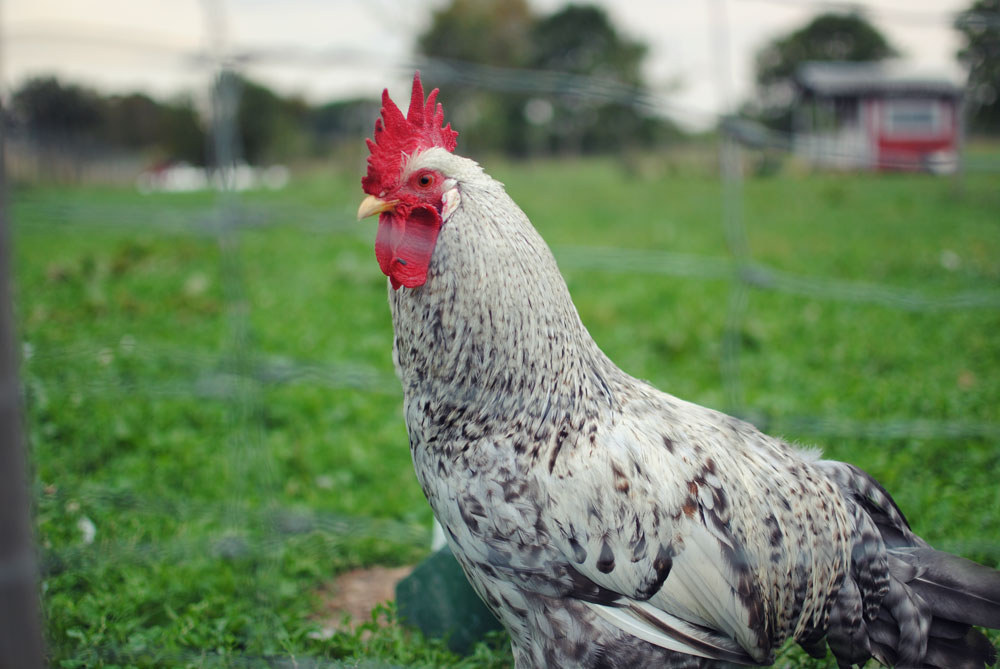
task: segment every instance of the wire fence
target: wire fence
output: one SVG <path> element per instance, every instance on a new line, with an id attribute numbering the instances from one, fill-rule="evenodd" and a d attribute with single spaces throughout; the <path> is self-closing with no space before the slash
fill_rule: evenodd
<path id="1" fill-rule="evenodd" d="M 365 55 L 336 49 L 317 51 L 295 48 L 234 52 L 228 48 L 226 13 L 221 2 L 204 2 L 210 47 L 203 52 L 180 54 L 179 62 L 212 71 L 210 134 L 215 171 L 223 178 L 214 201 L 181 209 L 100 202 L 68 203 L 29 191 L 17 194 L 19 214 L 44 229 L 141 230 L 216 241 L 225 316 L 223 352 L 138 342 L 124 332 L 110 341 L 41 346 L 26 341 L 20 354 L 29 384 L 39 368 L 57 369 L 60 362 L 120 355 L 158 370 L 154 377 L 101 374 L 72 380 L 72 392 L 123 404 L 133 398 L 185 398 L 214 403 L 224 408 L 226 426 L 219 434 L 229 488 L 226 502 L 150 498 L 110 485 L 64 493 L 35 488 L 38 504 L 75 504 L 109 513 L 138 509 L 152 517 L 181 518 L 215 527 L 213 532 L 166 542 L 134 539 L 41 550 L 41 578 L 74 570 L 84 572 L 109 563 L 156 562 L 177 563 L 208 555 L 224 560 L 253 556 L 257 581 L 267 585 L 284 545 L 294 538 L 323 537 L 313 551 L 338 550 L 343 542 L 369 539 L 420 548 L 430 543 L 430 528 L 420 523 L 280 507 L 274 500 L 280 487 L 264 441 L 263 407 L 269 389 L 297 386 L 398 396 L 399 388 L 393 375 L 356 361 L 314 362 L 261 351 L 254 338 L 243 241 L 249 230 L 288 225 L 313 234 L 362 235 L 351 223 L 352 206 L 334 203 L 277 206 L 252 202 L 237 191 L 233 178 L 241 151 L 235 118 L 239 92 L 226 73 L 267 63 L 308 68 L 363 60 Z M 790 272 L 755 259 L 750 250 L 743 187 L 744 151 L 764 148 L 788 153 L 793 147 L 792 136 L 770 133 L 749 139 L 745 126 L 725 125 L 719 156 L 723 221 L 729 255 L 709 256 L 645 249 L 553 246 L 560 267 L 612 273 L 631 273 L 725 283 L 729 287 L 721 349 L 721 374 L 728 409 L 754 419 L 760 427 L 814 437 L 959 439 L 998 439 L 1000 423 L 970 419 L 907 418 L 866 420 L 834 415 L 757 416 L 747 401 L 741 370 L 744 353 L 742 339 L 752 295 L 775 294 L 810 300 L 866 305 L 904 312 L 931 313 L 944 320 L 956 312 L 1000 310 L 1000 289 L 995 284 L 952 292 Z M 556 72 L 527 71 L 433 59 L 394 64 L 403 72 L 420 67 L 425 80 L 443 88 L 456 86 L 557 97 L 577 97 L 633 107 L 647 113 L 671 112 L 705 117 L 709 111 L 676 108 L 669 96 L 611 81 Z M 215 651 L 183 653 L 131 648 L 107 643 L 95 645 L 88 659 L 96 662 L 200 664 Z M 229 666 L 312 666 L 312 660 L 284 655 L 278 642 L 272 654 L 224 655 Z M 148 44 L 119 40 L 119 49 L 151 49 Z M 276 597 L 263 596 L 263 609 Z"/>

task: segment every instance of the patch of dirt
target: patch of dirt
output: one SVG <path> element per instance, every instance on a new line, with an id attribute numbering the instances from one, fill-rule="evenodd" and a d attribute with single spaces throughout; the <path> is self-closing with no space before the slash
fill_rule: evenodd
<path id="1" fill-rule="evenodd" d="M 320 588 L 321 607 L 316 616 L 323 624 L 323 628 L 331 634 L 336 631 L 347 630 L 351 626 L 368 621 L 372 610 L 376 605 L 395 599 L 395 585 L 412 572 L 413 566 L 397 567 L 393 568 L 377 566 L 345 572 Z M 351 617 L 348 625 L 344 624 L 345 614 Z"/>

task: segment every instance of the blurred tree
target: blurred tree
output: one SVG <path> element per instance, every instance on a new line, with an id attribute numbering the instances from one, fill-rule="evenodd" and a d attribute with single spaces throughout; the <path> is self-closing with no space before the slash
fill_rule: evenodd
<path id="1" fill-rule="evenodd" d="M 64 142 L 96 132 L 101 128 L 104 115 L 104 101 L 96 92 L 76 85 L 64 85 L 54 77 L 39 77 L 26 80 L 12 95 L 11 106 L 16 122 L 39 141 Z"/>
<path id="2" fill-rule="evenodd" d="M 305 127 L 310 107 L 301 99 L 281 97 L 263 85 L 243 78 L 239 83 L 239 101 L 236 113 L 243 158 L 249 163 L 260 164 L 265 162 L 284 161 L 304 153 L 309 143 Z"/>
<path id="3" fill-rule="evenodd" d="M 516 67 L 525 64 L 529 48 L 528 35 L 534 19 L 525 0 L 453 0 L 450 4 L 435 12 L 429 29 L 417 39 L 420 52 L 437 58 L 466 61 L 479 64 Z"/>
<path id="4" fill-rule="evenodd" d="M 570 4 L 536 23 L 531 34 L 530 66 L 537 69 L 558 71 L 587 76 L 642 89 L 641 63 L 647 51 L 646 45 L 620 37 L 604 10 L 595 6 Z M 550 114 L 543 108 L 533 111 L 530 106 L 526 109 L 529 120 L 545 121 L 553 150 L 584 152 L 619 149 L 628 144 L 651 139 L 655 123 L 621 100 L 610 100 L 580 94 L 560 97 Z"/>
<path id="5" fill-rule="evenodd" d="M 955 22 L 955 27 L 962 34 L 964 45 L 957 54 L 959 58 L 969 69 L 969 75 L 967 96 L 971 128 L 976 131 L 996 133 L 1000 132 L 1000 0 L 975 0 L 966 12 L 960 13 Z"/>
<path id="6" fill-rule="evenodd" d="M 207 138 L 202 121 L 192 101 L 188 98 L 181 98 L 162 106 L 159 123 L 158 142 L 169 159 L 183 161 L 196 165 L 204 165 L 207 157 Z"/>
<path id="7" fill-rule="evenodd" d="M 373 120 L 378 116 L 380 105 L 370 98 L 347 100 L 329 102 L 313 108 L 309 111 L 309 130 L 314 139 L 310 147 L 310 154 L 319 155 L 340 143 L 347 142 L 357 145 L 357 138 L 371 132 Z"/>
<path id="8" fill-rule="evenodd" d="M 790 131 L 791 119 L 790 109 L 794 98 L 793 76 L 799 65 L 809 61 L 878 61 L 897 55 L 897 51 L 876 27 L 858 13 L 843 14 L 827 13 L 816 17 L 803 27 L 768 43 L 757 53 L 755 66 L 758 91 L 755 114 L 768 125 Z"/>
<path id="9" fill-rule="evenodd" d="M 79 180 L 83 173 L 84 160 L 105 150 L 100 135 L 106 106 L 104 101 L 95 91 L 76 85 L 62 83 L 53 77 L 40 77 L 27 80 L 12 94 L 10 103 L 13 121 L 11 137 L 16 136 L 22 148 L 34 154 L 39 175 L 47 179 L 73 181 Z"/>
<path id="10" fill-rule="evenodd" d="M 508 68 L 522 68 L 527 65 L 530 48 L 529 38 L 534 18 L 525 0 L 454 0 L 449 4 L 433 13 L 430 27 L 416 40 L 420 54 L 436 59 Z M 521 155 L 527 151 L 526 124 L 522 111 L 527 100 L 525 94 L 491 91 L 476 87 L 455 87 L 448 90 L 449 115 L 455 126 L 462 129 L 459 140 L 465 150 L 473 153 L 485 149 L 499 149 Z"/>
<path id="11" fill-rule="evenodd" d="M 467 63 L 512 69 L 526 69 L 568 73 L 606 80 L 612 86 L 621 84 L 642 89 L 640 67 L 647 47 L 620 36 L 603 9 L 588 5 L 569 5 L 546 17 L 535 18 L 524 0 L 456 0 L 434 13 L 429 29 L 417 39 L 421 54 L 460 67 Z M 525 82 L 504 82 L 505 91 L 478 87 L 449 88 L 447 98 L 450 119 L 463 131 L 459 140 L 471 154 L 484 149 L 502 150 L 515 156 L 555 150 L 575 152 L 620 149 L 623 144 L 649 140 L 661 125 L 659 121 L 645 118 L 624 100 L 608 99 L 606 90 L 598 96 L 579 89 L 557 97 L 533 95 L 521 91 L 531 88 L 531 72 L 524 71 Z"/>
<path id="12" fill-rule="evenodd" d="M 569 4 L 562 9 L 538 21 L 531 32 L 531 66 L 612 79 L 635 86 L 641 85 L 640 66 L 648 48 L 643 44 L 622 38 L 611 23 L 605 11 L 597 6 Z"/>
<path id="13" fill-rule="evenodd" d="M 141 149 L 160 144 L 162 139 L 161 129 L 163 113 L 163 106 L 144 94 L 133 93 L 126 95 L 117 95 L 106 99 L 102 133 L 109 145 L 130 149 Z"/>
<path id="14" fill-rule="evenodd" d="M 198 114 L 190 100 L 162 104 L 143 94 L 137 93 L 104 97 L 95 91 L 73 84 L 64 84 L 53 77 L 40 77 L 27 80 L 13 92 L 11 99 L 11 115 L 18 130 L 26 135 L 41 152 L 57 151 L 65 155 L 86 153 L 96 155 L 118 149 L 129 151 L 149 151 L 164 154 L 169 158 L 203 164 L 205 157 L 205 136 Z"/>

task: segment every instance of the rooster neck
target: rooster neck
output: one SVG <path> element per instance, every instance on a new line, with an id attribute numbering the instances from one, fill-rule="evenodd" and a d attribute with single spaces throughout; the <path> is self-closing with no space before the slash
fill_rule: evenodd
<path id="1" fill-rule="evenodd" d="M 549 249 L 499 183 L 487 178 L 482 183 L 462 185 L 461 204 L 442 228 L 425 284 L 417 289 L 389 290 L 395 334 L 394 360 L 407 400 L 457 405 L 519 421 L 526 411 L 542 421 L 591 404 L 607 406 L 612 401 L 607 378 L 618 371 L 598 348 L 582 324 Z"/>

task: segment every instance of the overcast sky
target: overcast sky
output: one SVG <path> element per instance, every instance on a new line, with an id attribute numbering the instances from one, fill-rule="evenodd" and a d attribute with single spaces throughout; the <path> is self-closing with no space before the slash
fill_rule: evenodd
<path id="1" fill-rule="evenodd" d="M 2 62 L 4 84 L 8 88 L 30 75 L 51 74 L 116 92 L 140 90 L 162 97 L 186 90 L 205 89 L 209 70 L 197 56 L 220 44 L 232 51 L 271 55 L 249 63 L 247 74 L 284 93 L 299 93 L 313 102 L 348 96 L 376 96 L 384 86 L 404 99 L 415 38 L 428 24 L 431 12 L 446 0 L 86 0 L 5 0 L 2 4 Z M 656 92 L 671 92 L 671 104 L 691 126 L 706 125 L 719 110 L 745 99 L 752 91 L 753 54 L 768 40 L 802 25 L 813 15 L 838 4 L 816 0 L 598 0 L 621 31 L 651 47 L 646 64 L 647 81 Z M 972 0 L 869 0 L 858 4 L 909 60 L 930 71 L 954 73 L 958 36 L 950 26 L 951 16 L 970 5 Z M 538 12 L 549 12 L 565 4 L 565 0 L 528 0 Z"/>

